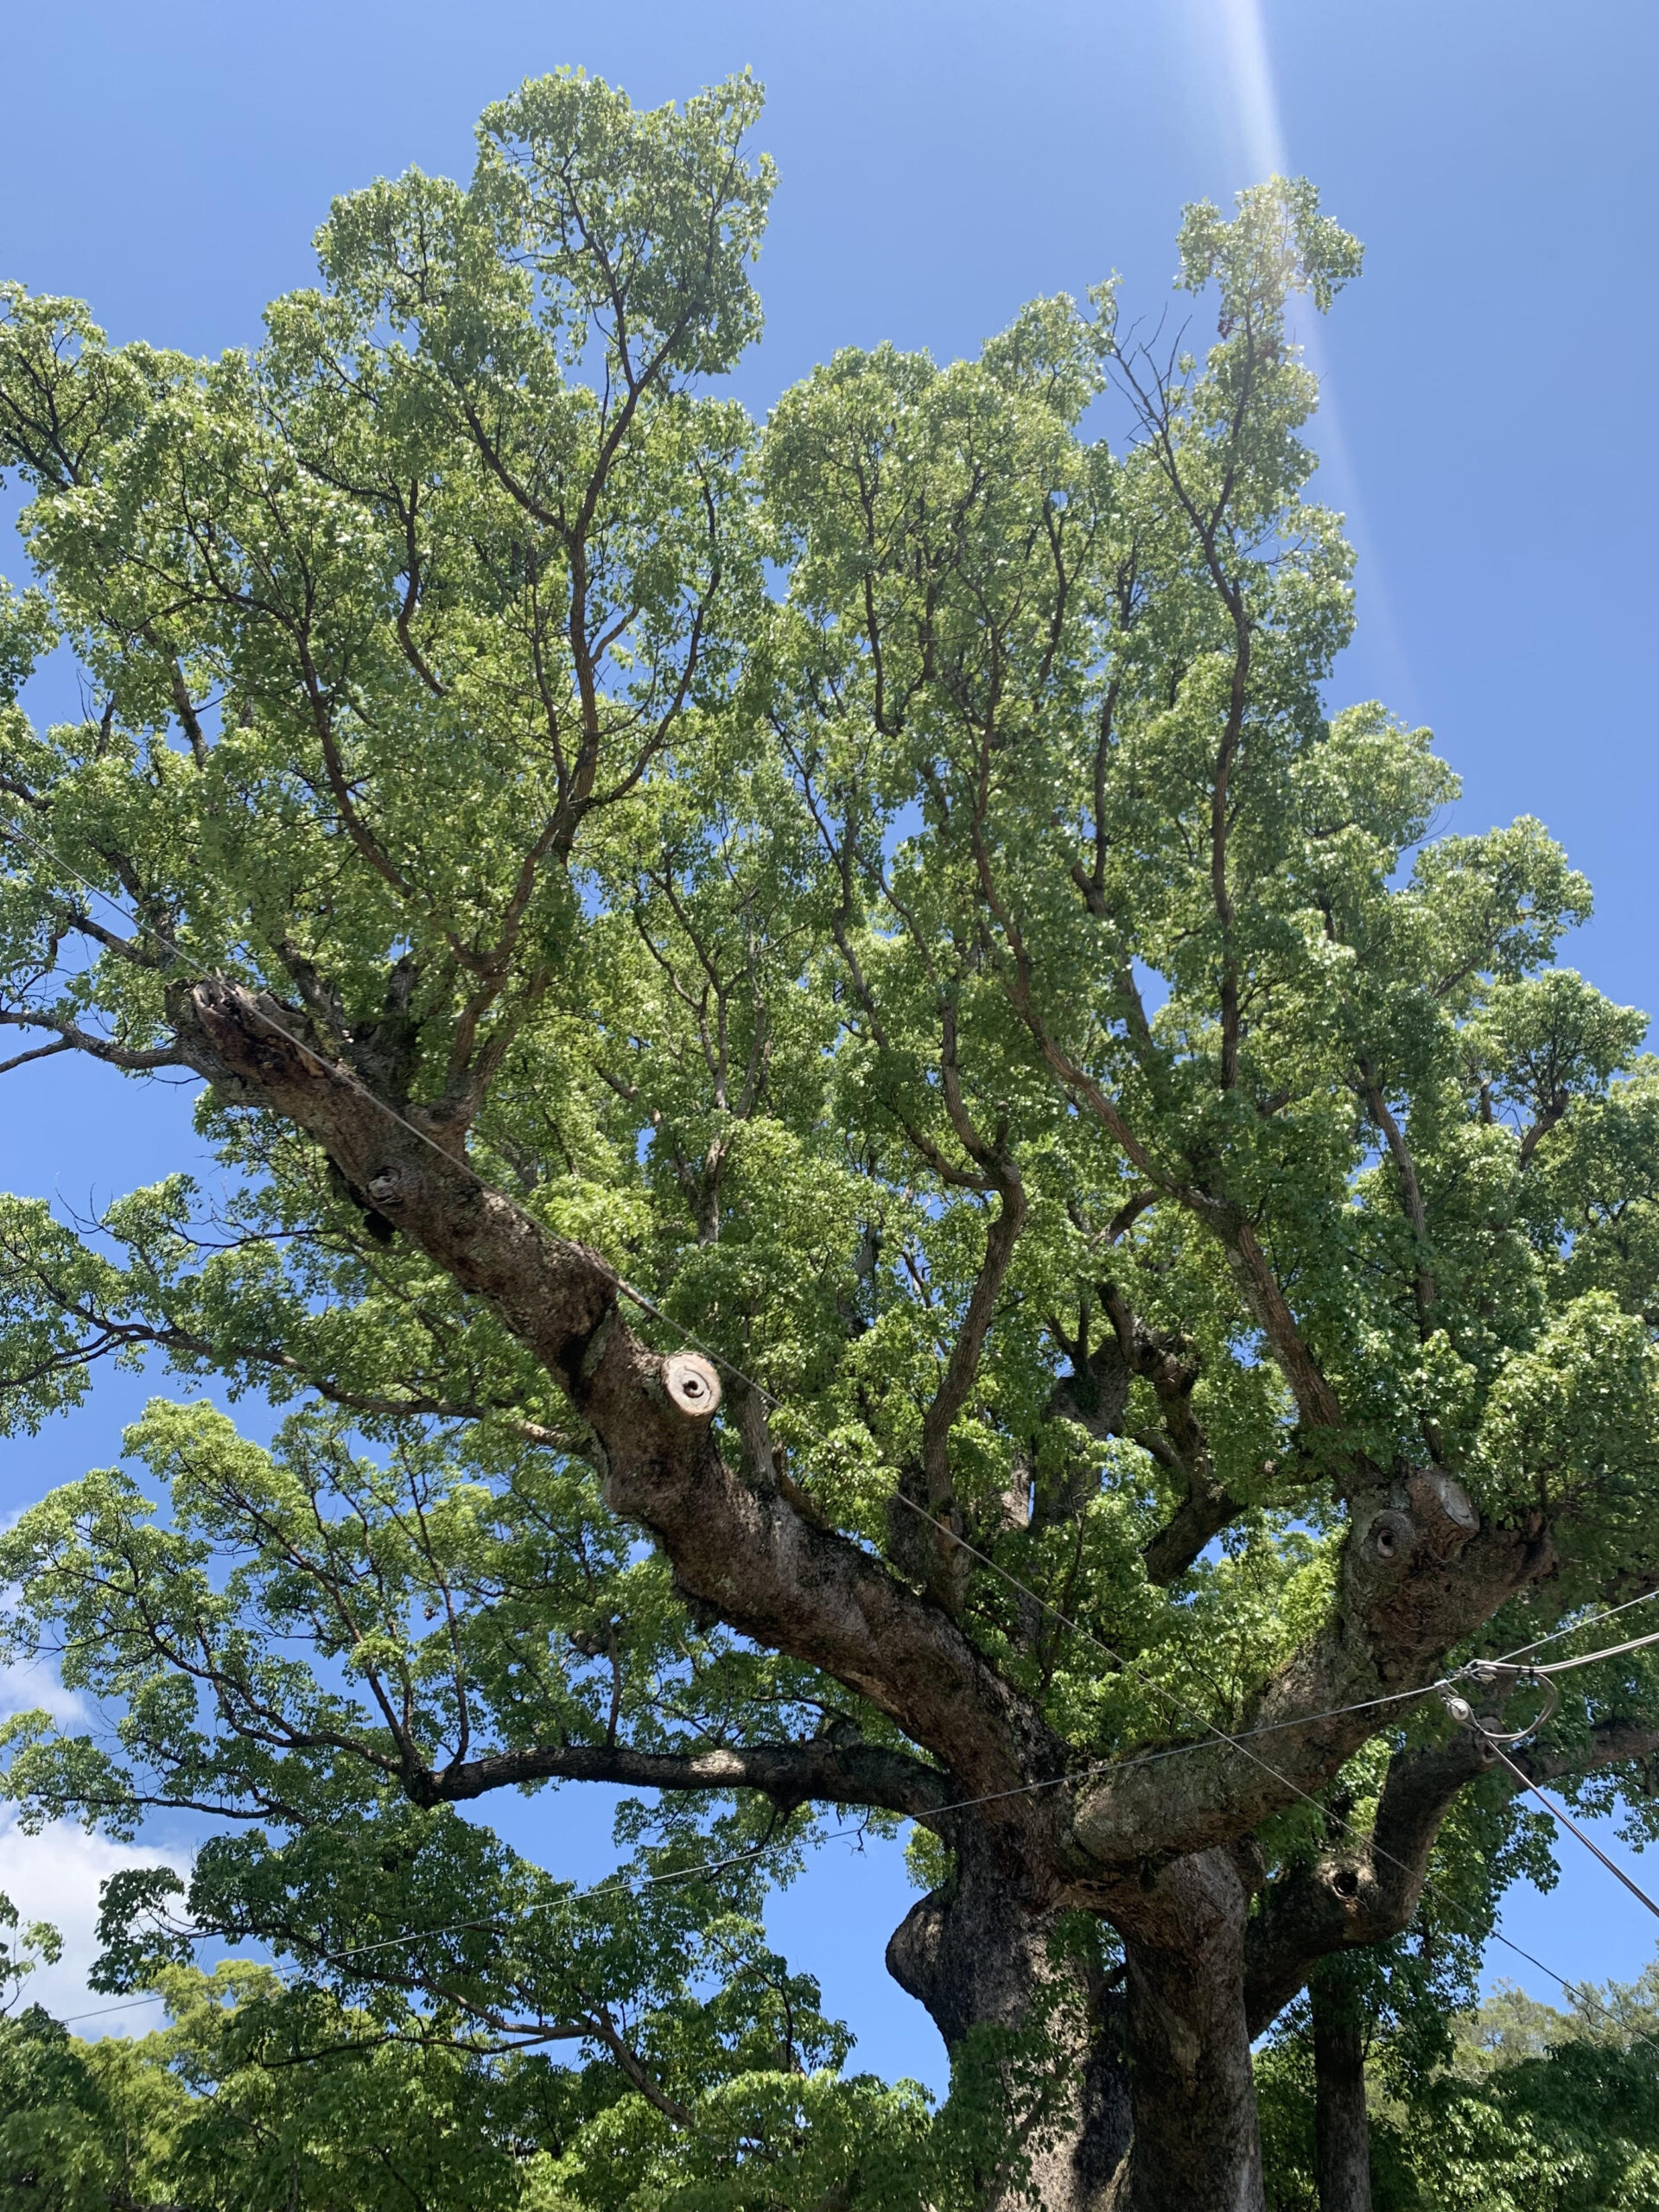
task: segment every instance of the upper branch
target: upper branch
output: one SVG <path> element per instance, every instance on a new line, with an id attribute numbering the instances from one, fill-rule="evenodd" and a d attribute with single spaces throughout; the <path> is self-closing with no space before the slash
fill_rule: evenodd
<path id="1" fill-rule="evenodd" d="M 1541 1518 L 1522 1528 L 1481 1523 L 1467 1497 L 1450 1478 L 1426 1475 L 1413 1478 L 1405 1509 L 1377 1496 L 1358 1509 L 1343 1554 L 1334 1605 L 1324 1627 L 1278 1669 L 1239 1719 L 1248 1739 L 1236 1744 L 1218 1728 L 1194 1741 L 1173 1775 L 1162 1762 L 1106 1773 L 1079 1798 L 1074 1827 L 1084 1848 L 1098 1862 L 1125 1866 L 1229 1843 L 1267 1818 L 1317 1794 L 1380 1726 L 1376 1701 L 1427 1686 L 1437 1679 L 1447 1652 L 1490 1618 L 1503 1603 L 1554 1564 L 1554 1547 Z"/>
<path id="2" fill-rule="evenodd" d="M 1385 1097 L 1377 1072 L 1370 1059 L 1361 1059 L 1358 1068 L 1368 1112 L 1384 1138 L 1399 1180 L 1402 1205 L 1412 1229 L 1416 1254 L 1413 1281 L 1421 1331 L 1426 1337 L 1432 1327 L 1431 1317 L 1439 1295 L 1429 1255 L 1429 1230 L 1427 1211 L 1414 1161 L 1405 1136 Z"/>
<path id="3" fill-rule="evenodd" d="M 997 1141 L 987 1142 L 973 1122 L 963 1099 L 958 1061 L 956 1009 L 949 1001 L 944 1007 L 941 1069 L 947 1112 L 958 1139 L 1000 1198 L 999 1214 L 988 1229 L 985 1254 L 943 1377 L 924 1418 L 922 1454 L 929 1501 L 936 1512 L 953 1510 L 948 1452 L 949 1433 L 971 1392 L 990 1325 L 1026 1213 L 1026 1195 L 1019 1169 L 999 1130 Z"/>
<path id="4" fill-rule="evenodd" d="M 149 1072 L 166 1068 L 181 1068 L 190 1065 L 182 1051 L 175 1046 L 143 1049 L 126 1047 L 82 1028 L 68 1019 L 45 1009 L 31 1008 L 24 1010 L 0 1009 L 0 1025 L 25 1028 L 42 1028 L 54 1032 L 61 1047 L 73 1049 L 125 1071 Z M 14 1065 L 44 1055 L 38 1052 L 23 1053 L 8 1065 Z"/>
<path id="5" fill-rule="evenodd" d="M 1150 1328 L 1131 1308 L 1116 1285 L 1102 1285 L 1102 1297 L 1125 1368 L 1149 1381 L 1158 1399 L 1162 1425 L 1159 1435 L 1137 1437 L 1166 1468 L 1184 1483 L 1185 1494 L 1172 1518 L 1143 1548 L 1142 1556 L 1149 1581 L 1166 1587 L 1190 1567 L 1211 1539 L 1236 1518 L 1243 1507 L 1216 1478 L 1208 1440 L 1194 1413 L 1191 1398 L 1200 1372 L 1198 1357 L 1185 1341 Z"/>

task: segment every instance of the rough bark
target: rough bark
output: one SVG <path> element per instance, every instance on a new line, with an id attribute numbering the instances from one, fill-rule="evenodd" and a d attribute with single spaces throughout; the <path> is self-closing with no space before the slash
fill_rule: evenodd
<path id="1" fill-rule="evenodd" d="M 1082 1791 L 1030 1788 L 1058 1778 L 1074 1757 L 940 1606 L 918 1595 L 856 1545 L 800 1513 L 779 1488 L 750 1482 L 724 1464 L 709 1426 L 681 1414 L 663 1389 L 662 1360 L 620 1320 L 617 1280 L 594 1252 L 551 1235 L 444 1148 L 442 1130 L 423 1135 L 376 1102 L 349 1071 L 297 1037 L 294 1013 L 229 984 L 198 985 L 180 1010 L 181 1046 L 190 1063 L 226 1093 L 287 1117 L 321 1144 L 352 1188 L 460 1286 L 486 1301 L 561 1384 L 593 1435 L 609 1504 L 661 1542 L 683 1590 L 744 1635 L 823 1669 L 874 1704 L 947 1768 L 1025 1859 L 1071 1884 L 1070 1902 L 1109 1910 L 1141 1866 L 1226 1846 L 1328 1780 L 1371 1731 L 1369 1714 L 1278 1729 L 1281 1719 L 1408 1687 L 1433 1669 L 1441 1653 L 1549 1561 L 1548 1538 L 1539 1531 L 1461 1527 L 1432 1498 L 1383 1493 L 1357 1514 L 1332 1621 L 1268 1683 L 1245 1725 L 1274 1726 L 1270 1758 L 1213 1743 L 1183 1758 L 1179 1789 L 1160 1765 L 1103 1777 Z"/>
<path id="2" fill-rule="evenodd" d="M 1036 2203 L 1046 2212 L 1103 2212 L 1130 2139 L 1130 2105 L 1123 2048 L 1123 1999 L 1076 1961 L 1052 1955 L 1058 1915 L 1032 1895 L 1016 1871 L 1000 1862 L 977 1824 L 958 1822 L 951 1879 L 918 1902 L 890 1939 L 887 1956 L 889 1972 L 931 2013 L 956 2063 L 964 2056 L 972 2030 L 981 2026 L 1020 2031 L 1041 2011 L 1058 2034 L 1063 2056 L 1052 2069 L 1048 2101 L 1028 2113 L 1024 2130 L 1025 2175 L 988 2177 L 987 2206 L 999 2212 Z M 1010 2079 L 1007 2092 L 1016 2105 L 1022 2101 L 1020 2086 Z M 1045 2002 L 1058 1996 L 1063 2010 L 1048 2011 Z"/>
<path id="3" fill-rule="evenodd" d="M 1245 2002 L 1249 2034 L 1259 2036 L 1309 1980 L 1322 1959 L 1386 1942 L 1404 1930 L 1418 1906 L 1440 1827 L 1459 1790 L 1495 1764 L 1491 1748 L 1473 1731 L 1460 1731 L 1440 1746 L 1396 1751 L 1390 1761 L 1372 1831 L 1292 1867 L 1265 1887 L 1246 1934 Z M 1659 1751 L 1659 1728 L 1630 1721 L 1612 1721 L 1592 1729 L 1588 1739 L 1558 1755 L 1537 1748 L 1520 1755 L 1516 1764 L 1538 1782 L 1653 1757 Z"/>
<path id="4" fill-rule="evenodd" d="M 1079 1802 L 1074 1832 L 1084 1852 L 1105 1867 L 1229 1847 L 1268 1816 L 1315 1794 L 1376 1729 L 1373 1701 L 1432 1680 L 1447 1649 L 1485 1621 L 1506 1599 L 1553 1565 L 1554 1551 L 1543 1521 L 1521 1528 L 1483 1524 L 1447 1510 L 1442 1484 L 1403 1484 L 1356 1502 L 1332 1609 L 1325 1626 L 1271 1676 L 1242 1719 L 1254 1740 L 1239 1746 L 1216 1734 L 1183 1757 L 1178 1790 L 1157 1763 L 1103 1774 Z"/>
<path id="5" fill-rule="evenodd" d="M 1299 1993 L 1317 1961 L 1333 1954 L 1385 1942 L 1407 1927 L 1421 1897 L 1433 1846 L 1446 1811 L 1461 1789 L 1493 1764 L 1488 1749 L 1471 1732 L 1461 1732 L 1441 1747 L 1396 1751 L 1391 1758 L 1371 1833 L 1294 1866 L 1266 1888 L 1252 1919 L 1246 1946 L 1245 2001 L 1249 2033 L 1258 2036 Z"/>
<path id="6" fill-rule="evenodd" d="M 723 1747 L 683 1754 L 639 1751 L 623 1745 L 533 1746 L 450 1764 L 406 1780 L 407 1793 L 416 1802 L 429 1804 L 464 1802 L 499 1789 L 544 1779 L 607 1782 L 671 1792 L 755 1789 L 784 1811 L 810 1802 L 876 1807 L 922 1817 L 948 1801 L 948 1777 L 918 1759 L 860 1741 L 839 1742 L 827 1736 L 806 1742 Z"/>
<path id="7" fill-rule="evenodd" d="M 663 1361 L 620 1319 L 618 1280 L 593 1251 L 552 1236 L 431 1138 L 385 1111 L 347 1071 L 297 1039 L 294 1014 L 228 985 L 199 985 L 192 995 L 191 1061 L 227 1094 L 285 1116 L 321 1144 L 350 1185 L 464 1289 L 484 1299 L 560 1383 L 593 1434 L 609 1505 L 662 1542 L 682 1591 L 755 1640 L 821 1667 L 870 1700 L 948 1766 L 966 1795 L 992 1798 L 1063 1770 L 1068 1755 L 1030 1705 L 1002 1679 L 940 1607 L 918 1596 L 855 1544 L 806 1518 L 777 1489 L 747 1483 L 723 1463 L 709 1424 L 682 1414 L 663 1388 Z M 987 1813 L 1040 1860 L 1052 1856 L 1059 1791 L 1001 1796 Z"/>
<path id="8" fill-rule="evenodd" d="M 1364 2069 L 1364 2032 L 1359 2010 L 1341 1972 L 1326 1961 L 1310 1978 L 1315 2078 L 1315 2171 L 1320 2212 L 1371 2212 L 1370 2164 Z"/>
<path id="9" fill-rule="evenodd" d="M 1112 2212 L 1262 2212 L 1263 2176 L 1249 2035 L 1243 2001 L 1243 1942 L 1249 1892 L 1231 1855 L 1212 1851 L 1176 1863 L 1153 1883 L 1139 1931 L 1127 1936 L 1128 2055 L 1133 2119 L 1132 2146 L 1107 2202 Z"/>

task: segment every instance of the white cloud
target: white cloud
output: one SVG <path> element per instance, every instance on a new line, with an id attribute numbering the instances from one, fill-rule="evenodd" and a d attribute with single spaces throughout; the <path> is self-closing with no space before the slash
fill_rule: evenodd
<path id="1" fill-rule="evenodd" d="M 0 1719 L 18 1712 L 45 1708 L 58 1723 L 85 1728 L 92 1719 L 90 1709 L 78 1694 L 63 1688 L 54 1666 L 38 1661 L 0 1664 Z M 15 1613 L 21 1592 L 17 1585 L 0 1585 L 0 1618 Z M 22 1508 L 0 1517 L 0 1535 L 8 1531 L 22 1516 Z"/>
<path id="2" fill-rule="evenodd" d="M 86 1979 L 99 1949 L 95 1932 L 101 1882 L 121 1869 L 168 1864 L 188 1877 L 189 1859 L 182 1852 L 121 1844 L 87 1833 L 67 1822 L 54 1823 L 35 1836 L 24 1834 L 11 1815 L 0 1813 L 0 1890 L 10 1897 L 24 1921 L 43 1919 L 56 1924 L 64 1940 L 63 1957 L 54 1967 L 40 1967 L 25 1985 L 24 2001 L 40 2003 L 60 2019 L 121 2005 L 126 2000 L 88 1990 Z M 74 2031 L 83 2036 L 142 2032 L 163 2023 L 162 2007 L 155 2005 L 77 2021 Z"/>
<path id="3" fill-rule="evenodd" d="M 24 1984 L 21 2002 L 41 2004 L 60 2019 L 88 2012 L 95 2016 L 76 2023 L 75 2032 L 85 2036 L 143 2032 L 162 2022 L 159 2004 L 119 2010 L 130 2001 L 89 1990 L 86 1979 L 99 1948 L 95 1934 L 101 1882 L 124 1868 L 167 1864 L 188 1875 L 190 1856 L 181 1850 L 121 1844 L 60 1821 L 34 1836 L 21 1830 L 14 1811 L 0 1807 L 0 1891 L 10 1897 L 23 1921 L 46 1920 L 57 1927 L 63 1939 L 63 1954 L 55 1967 L 38 1966 Z M 0 1717 L 43 1708 L 59 1726 L 75 1732 L 96 1730 L 99 1718 L 86 1700 L 62 1685 L 54 1665 L 42 1662 L 0 1664 Z M 16 1592 L 0 1590 L 0 1605 Z"/>
<path id="4" fill-rule="evenodd" d="M 0 1665 L 0 1717 L 43 1707 L 58 1724 L 85 1729 L 92 1724 L 92 1713 L 78 1693 L 65 1688 L 56 1676 L 55 1670 L 40 1662 Z"/>

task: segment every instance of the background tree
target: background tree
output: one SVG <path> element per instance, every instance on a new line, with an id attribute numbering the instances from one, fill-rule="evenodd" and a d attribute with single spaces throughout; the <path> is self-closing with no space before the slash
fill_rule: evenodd
<path id="1" fill-rule="evenodd" d="M 28 1980 L 40 1964 L 54 1964 L 61 1957 L 61 1940 L 59 1930 L 46 1922 L 24 1923 L 10 1898 L 0 1891 L 0 2016 L 14 2010 Z"/>
<path id="2" fill-rule="evenodd" d="M 920 2202 L 918 2186 L 958 2202 L 950 2157 L 918 2092 L 839 2075 L 846 2039 L 821 2018 L 810 1987 L 752 1944 L 729 1916 L 721 1933 L 734 1955 L 713 2005 L 697 2004 L 683 1972 L 668 1993 L 631 1992 L 632 2024 L 651 2064 L 645 2096 L 609 2053 L 569 2066 L 537 2050 L 471 2036 L 444 2006 L 418 2008 L 384 1990 L 365 2006 L 348 2006 L 319 1987 L 289 1988 L 265 1966 L 160 1967 L 154 1974 L 172 2017 L 164 2029 L 135 2038 L 80 2043 L 36 2006 L 0 2027 L 0 2204 L 9 2212 L 122 2212 L 164 2204 L 182 2212 L 645 2212 L 671 2201 L 714 2207 Z"/>
<path id="3" fill-rule="evenodd" d="M 1397 2054 L 1389 2034 L 1375 2048 L 1394 2092 L 1381 2102 L 1376 2198 L 1378 2212 L 1425 2212 L 1431 2207 L 1478 2212 L 1498 2207 L 1549 2206 L 1553 2212 L 1627 2212 L 1651 2196 L 1659 2142 L 1659 2102 L 1656 2101 L 1654 1968 L 1636 1982 L 1576 1988 L 1564 2013 L 1501 1981 L 1484 2004 L 1452 2016 L 1446 2044 L 1450 2063 L 1424 2074 L 1418 2054 Z M 1286 2211 L 1319 2205 L 1313 2147 L 1307 2124 L 1312 2105 L 1306 2024 L 1276 2039 L 1262 2072 L 1264 2135 L 1268 2145 L 1269 2203 Z"/>
<path id="4" fill-rule="evenodd" d="M 785 396 L 762 432 L 709 386 L 759 328 L 750 278 L 772 178 L 741 150 L 759 98 L 747 79 L 648 115 L 601 84 L 560 75 L 486 112 L 469 188 L 412 175 L 339 201 L 319 238 L 321 284 L 273 305 L 263 347 L 209 363 L 105 340 L 78 306 L 10 290 L 0 340 L 0 449 L 34 489 L 24 527 L 41 588 L 6 603 L 7 670 L 67 637 L 102 703 L 93 721 L 40 734 L 7 709 L 3 1006 L 22 1049 L 194 1077 L 225 1195 L 175 1175 L 81 1228 L 14 1199 L 1 1223 L 8 1411 L 26 1425 L 79 1396 L 99 1356 L 144 1357 L 293 1408 L 269 1449 L 206 1402 L 152 1405 L 116 1468 L 52 1495 L 4 1539 L 14 1648 L 47 1648 L 118 1717 L 114 1741 L 13 1723 L 9 1787 L 35 1819 L 69 1811 L 130 1833 L 156 1804 L 213 1816 L 188 1895 L 190 1930 L 266 1942 L 347 2008 L 399 1999 L 429 2037 L 576 2040 L 692 2142 L 696 2114 L 654 2041 L 651 1950 L 545 1937 L 549 1881 L 453 1810 L 495 1789 L 596 1778 L 658 1794 L 632 1827 L 665 1871 L 807 1839 L 821 1807 L 917 1824 L 931 1886 L 888 1949 L 951 2047 L 966 2200 L 1221 2209 L 1262 2202 L 1250 2044 L 1328 1958 L 1392 1941 L 1411 1923 L 1449 1808 L 1511 1818 L 1482 1741 L 1414 1694 L 1446 1668 L 1656 1587 L 1656 1071 L 1634 1058 L 1645 1023 L 1551 960 L 1590 893 L 1538 824 L 1432 837 L 1456 779 L 1377 705 L 1326 715 L 1321 690 L 1352 613 L 1339 520 L 1306 499 L 1313 389 L 1286 318 L 1298 296 L 1323 311 L 1360 260 L 1306 185 L 1278 180 L 1184 219 L 1179 285 L 1220 298 L 1215 344 L 1120 331 L 1112 291 L 1034 302 L 972 363 L 848 351 Z M 1616 1783 L 1659 1744 L 1640 1664 L 1587 1670 L 1534 1758 L 1569 1788 Z M 804 2099 L 753 2107 L 741 2202 L 895 2202 L 890 2176 L 779 2180 L 816 2119 Z M 161 1878 L 111 1891 L 106 1980 L 142 1983 L 177 1945 Z"/>

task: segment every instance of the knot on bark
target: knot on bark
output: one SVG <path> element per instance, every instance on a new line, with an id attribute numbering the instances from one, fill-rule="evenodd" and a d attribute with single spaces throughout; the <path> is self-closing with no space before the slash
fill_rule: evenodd
<path id="1" fill-rule="evenodd" d="M 442 1802 L 442 1792 L 435 1775 L 428 1768 L 418 1764 L 408 1763 L 404 1766 L 402 1777 L 403 1791 L 410 1802 L 421 1809 L 430 1810 Z"/>
<path id="2" fill-rule="evenodd" d="M 1418 1546 L 1419 1530 L 1409 1515 L 1395 1508 L 1387 1507 L 1374 1514 L 1359 1534 L 1359 1551 L 1365 1564 L 1385 1573 L 1403 1570 Z"/>
<path id="3" fill-rule="evenodd" d="M 1461 1481 L 1440 1468 L 1429 1468 L 1413 1476 L 1406 1485 L 1412 1516 L 1433 1557 L 1444 1560 L 1459 1553 L 1479 1530 L 1479 1514 Z"/>
<path id="4" fill-rule="evenodd" d="M 721 1402 L 722 1387 L 713 1363 L 698 1353 L 681 1351 L 665 1358 L 663 1367 L 663 1382 L 670 1400 L 682 1414 L 700 1421 L 710 1419 Z"/>
<path id="5" fill-rule="evenodd" d="M 1386 1573 L 1400 1571 L 1420 1551 L 1444 1564 L 1462 1550 L 1479 1530 L 1479 1515 L 1462 1483 L 1442 1469 L 1431 1468 L 1413 1474 L 1391 1502 L 1380 1506 L 1357 1529 L 1358 1556 L 1366 1566 Z"/>
<path id="6" fill-rule="evenodd" d="M 943 1984 L 947 1896 L 944 1891 L 931 1891 L 916 1903 L 892 1935 L 886 1948 L 885 1961 L 888 1973 L 905 1992 L 931 2012 L 936 2005 L 949 2013 L 951 2009 Z"/>
<path id="7" fill-rule="evenodd" d="M 249 990 L 219 977 L 206 977 L 193 986 L 186 1001 L 194 1023 L 221 1065 L 213 1073 L 214 1079 L 256 1085 L 307 1075 L 321 1065 L 320 1058 L 305 1035 L 305 1017 L 284 1007 L 268 992 Z"/>
<path id="8" fill-rule="evenodd" d="M 1319 1875 L 1327 1892 L 1334 1901 L 1349 1932 L 1349 1940 L 1369 1938 L 1382 1904 L 1375 1873 L 1369 1866 L 1348 1859 L 1325 1862 Z"/>

